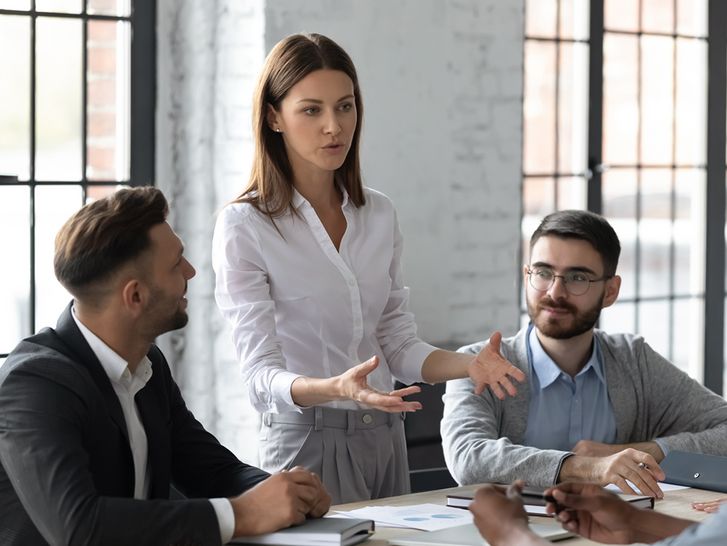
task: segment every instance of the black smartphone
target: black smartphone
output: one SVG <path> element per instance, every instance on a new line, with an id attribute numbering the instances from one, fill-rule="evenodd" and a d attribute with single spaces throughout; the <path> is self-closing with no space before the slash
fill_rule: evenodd
<path id="1" fill-rule="evenodd" d="M 525 504 L 544 506 L 549 502 L 556 503 L 555 499 L 550 495 L 545 495 L 545 488 L 541 488 L 525 486 L 520 493 L 524 503 Z"/>

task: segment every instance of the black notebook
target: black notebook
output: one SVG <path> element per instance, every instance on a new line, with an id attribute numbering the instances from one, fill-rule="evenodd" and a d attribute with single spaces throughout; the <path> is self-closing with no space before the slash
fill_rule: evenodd
<path id="1" fill-rule="evenodd" d="M 239 537 L 232 540 L 229 544 L 259 544 L 289 546 L 315 546 L 319 545 L 334 546 L 349 546 L 366 540 L 374 533 L 374 521 L 367 519 L 337 518 L 332 517 L 328 518 L 310 519 L 301 524 L 274 532 L 252 537 Z"/>
<path id="2" fill-rule="evenodd" d="M 461 493 L 452 493 L 447 496 L 447 506 L 462 508 L 468 508 L 474 497 L 474 491 L 465 491 Z M 624 500 L 631 503 L 638 508 L 648 508 L 653 509 L 655 500 L 651 497 L 638 495 L 630 495 L 618 493 L 619 497 Z M 546 516 L 550 515 L 546 513 L 544 504 L 526 504 L 524 506 L 526 511 L 529 515 Z"/>

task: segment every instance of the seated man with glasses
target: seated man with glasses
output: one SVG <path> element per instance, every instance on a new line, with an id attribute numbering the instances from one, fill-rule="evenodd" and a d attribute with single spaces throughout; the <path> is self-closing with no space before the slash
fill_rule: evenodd
<path id="1" fill-rule="evenodd" d="M 530 323 L 511 338 L 501 340 L 498 333 L 490 339 L 491 350 L 498 351 L 526 374 L 529 387 L 519 389 L 517 396 L 501 400 L 488 390 L 476 396 L 468 379 L 449 381 L 444 399 L 444 415 L 441 426 L 445 457 L 450 471 L 459 484 L 490 482 L 509 483 L 519 478 L 534 486 L 550 486 L 565 480 L 616 484 L 623 492 L 663 497 L 657 481 L 665 477 L 658 464 L 671 449 L 727 456 L 727 402 L 698 383 L 654 351 L 639 335 L 609 334 L 594 328 L 602 309 L 615 303 L 622 279 L 615 273 L 621 248 L 616 233 L 605 219 L 591 212 L 570 210 L 553 213 L 543 220 L 530 239 L 530 264 L 524 267 L 524 283 Z M 487 341 L 461 348 L 462 352 L 477 354 Z"/>

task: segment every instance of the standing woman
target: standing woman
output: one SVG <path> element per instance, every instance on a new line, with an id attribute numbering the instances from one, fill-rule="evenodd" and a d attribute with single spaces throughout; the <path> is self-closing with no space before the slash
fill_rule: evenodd
<path id="1" fill-rule="evenodd" d="M 489 385 L 498 397 L 516 393 L 508 375 L 521 382 L 525 376 L 499 355 L 499 337 L 477 357 L 440 350 L 418 339 L 401 272 L 402 239 L 393 205 L 387 197 L 362 185 L 359 161 L 359 145 L 363 108 L 355 69 L 349 56 L 334 41 L 317 34 L 289 36 L 276 45 L 267 58 L 252 104 L 255 156 L 249 183 L 239 197 L 221 211 L 215 229 L 213 248 L 217 304 L 230 323 L 252 405 L 263 415 L 260 439 L 260 465 L 270 472 L 301 465 L 319 474 L 335 503 L 404 494 L 410 490 L 403 422 L 403 413 L 420 409 L 420 404 L 403 398 L 420 390 L 417 386 L 392 391 L 395 378 L 406 384 L 417 382 L 435 383 L 470 375 L 480 392 Z"/>

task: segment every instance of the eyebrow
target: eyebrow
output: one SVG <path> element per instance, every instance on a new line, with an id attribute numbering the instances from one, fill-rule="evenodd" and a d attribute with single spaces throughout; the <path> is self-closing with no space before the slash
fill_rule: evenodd
<path id="1" fill-rule="evenodd" d="M 314 103 L 317 104 L 323 104 L 324 101 L 317 99 L 308 98 L 298 99 L 297 103 L 308 102 Z M 354 98 L 354 94 L 349 94 L 337 100 L 336 102 L 340 102 L 346 100 Z"/>
<path id="2" fill-rule="evenodd" d="M 597 273 L 589 268 L 584 266 L 575 266 L 566 269 L 566 272 L 578 272 L 589 273 L 593 275 L 597 275 Z M 555 269 L 551 264 L 544 262 L 536 262 L 531 264 L 530 263 L 531 267 L 540 267 L 555 270 Z"/>

